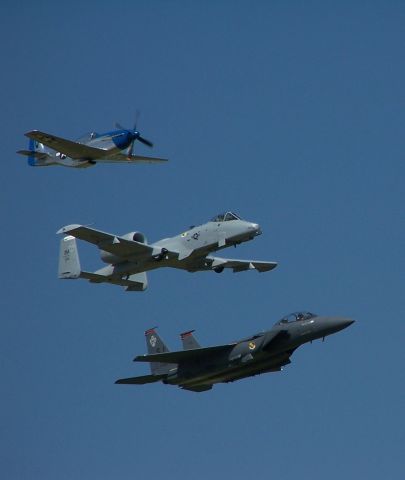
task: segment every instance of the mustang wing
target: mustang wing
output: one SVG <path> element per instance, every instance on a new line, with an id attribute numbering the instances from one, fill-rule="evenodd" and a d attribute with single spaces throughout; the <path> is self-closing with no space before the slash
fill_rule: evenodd
<path id="1" fill-rule="evenodd" d="M 172 352 L 152 354 L 147 354 L 135 357 L 134 361 L 141 362 L 150 362 L 173 363 L 177 364 L 187 362 L 194 362 L 211 355 L 229 352 L 235 345 L 235 343 L 222 345 L 217 346 Z"/>
<path id="2" fill-rule="evenodd" d="M 106 251 L 118 256 L 127 257 L 133 255 L 152 255 L 154 250 L 152 247 L 142 243 L 122 238 L 118 236 L 97 230 L 84 226 L 76 224 L 72 224 L 61 228 L 57 233 L 62 233 L 66 235 L 70 235 L 93 244 L 102 250 Z"/>
<path id="3" fill-rule="evenodd" d="M 277 262 L 260 261 L 252 260 L 248 260 L 228 259 L 217 257 L 209 256 L 205 259 L 211 263 L 211 268 L 232 268 L 233 272 L 237 272 L 254 269 L 260 272 L 263 272 L 271 270 L 277 267 Z"/>
<path id="4" fill-rule="evenodd" d="M 118 162 L 127 163 L 163 163 L 169 161 L 166 159 L 133 155 L 129 156 L 119 152 L 118 153 L 109 155 L 95 160 L 99 163 L 120 163 Z"/>
<path id="5" fill-rule="evenodd" d="M 99 160 L 106 152 L 104 150 L 92 147 L 62 138 L 36 130 L 26 132 L 25 136 L 35 140 L 45 145 L 74 159 L 93 160 Z"/>

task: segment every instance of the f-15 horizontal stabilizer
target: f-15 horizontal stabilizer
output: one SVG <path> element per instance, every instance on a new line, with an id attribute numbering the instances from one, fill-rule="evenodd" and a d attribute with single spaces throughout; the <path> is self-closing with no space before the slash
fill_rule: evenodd
<path id="1" fill-rule="evenodd" d="M 200 392 L 210 390 L 214 387 L 213 386 L 212 384 L 205 384 L 207 385 L 189 386 L 182 386 L 180 387 L 184 390 L 187 390 L 199 393 Z"/>
<path id="2" fill-rule="evenodd" d="M 119 379 L 114 383 L 117 384 L 134 384 L 139 385 L 157 382 L 167 377 L 167 375 L 146 375 L 144 376 L 133 377 L 127 378 Z"/>

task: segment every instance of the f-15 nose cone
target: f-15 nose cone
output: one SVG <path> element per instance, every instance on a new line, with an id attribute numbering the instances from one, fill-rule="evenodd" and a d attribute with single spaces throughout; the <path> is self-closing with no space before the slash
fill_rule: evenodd
<path id="1" fill-rule="evenodd" d="M 346 318 L 338 317 L 334 317 L 330 319 L 330 322 L 332 327 L 335 332 L 342 330 L 348 327 L 354 323 L 354 320 Z"/>
<path id="2" fill-rule="evenodd" d="M 355 320 L 350 319 L 346 319 L 346 326 L 349 326 L 353 324 L 354 322 L 355 324 Z"/>

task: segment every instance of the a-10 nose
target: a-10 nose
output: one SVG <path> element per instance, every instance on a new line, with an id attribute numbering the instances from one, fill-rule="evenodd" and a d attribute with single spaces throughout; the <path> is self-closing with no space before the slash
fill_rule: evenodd
<path id="1" fill-rule="evenodd" d="M 255 234 L 258 235 L 262 234 L 262 231 L 259 224 L 255 223 L 251 223 L 250 225 L 252 230 L 254 230 Z"/>

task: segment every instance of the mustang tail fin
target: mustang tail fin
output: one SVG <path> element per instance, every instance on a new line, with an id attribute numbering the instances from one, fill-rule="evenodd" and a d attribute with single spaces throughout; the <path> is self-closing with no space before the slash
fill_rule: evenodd
<path id="1" fill-rule="evenodd" d="M 154 327 L 145 332 L 146 341 L 148 354 L 165 353 L 169 352 L 169 349 L 157 333 Z M 175 365 L 167 363 L 155 362 L 151 362 L 150 365 L 152 375 L 167 375 L 169 372 Z"/>
<path id="2" fill-rule="evenodd" d="M 40 143 L 35 140 L 30 138 L 28 146 L 28 150 L 19 150 L 17 153 L 24 155 L 28 157 L 28 164 L 31 166 L 48 166 L 54 164 L 52 161 L 52 157 L 49 153 L 45 146 L 41 143 Z"/>
<path id="3" fill-rule="evenodd" d="M 71 236 L 67 236 L 62 238 L 60 244 L 60 251 L 59 260 L 58 277 L 62 279 L 75 279 L 79 278 L 81 273 L 81 269 L 77 246 L 75 237 Z"/>

